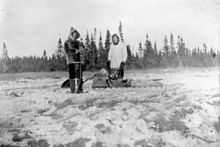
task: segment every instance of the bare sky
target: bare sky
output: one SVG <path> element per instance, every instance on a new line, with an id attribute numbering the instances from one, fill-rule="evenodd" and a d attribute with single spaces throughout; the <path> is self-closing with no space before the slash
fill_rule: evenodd
<path id="1" fill-rule="evenodd" d="M 220 32 L 219 26 L 220 22 L 220 0 L 0 0 L 0 43 L 6 42 L 10 56 L 41 55 L 45 48 L 50 55 L 55 50 L 57 41 L 60 36 L 64 41 L 67 37 L 70 26 L 76 27 L 81 32 L 83 39 L 88 29 L 91 33 L 96 26 L 99 35 L 100 30 L 104 39 L 106 30 L 109 29 L 113 33 L 117 32 L 119 20 L 123 23 L 126 42 L 133 47 L 137 47 L 138 43 L 145 40 L 146 33 L 149 33 L 151 41 L 156 41 L 159 47 L 162 47 L 164 36 L 173 32 L 176 37 L 179 34 L 185 39 L 187 46 L 191 48 L 200 45 L 204 42 L 206 42 L 208 47 L 219 48 L 220 44 L 219 36 Z"/>

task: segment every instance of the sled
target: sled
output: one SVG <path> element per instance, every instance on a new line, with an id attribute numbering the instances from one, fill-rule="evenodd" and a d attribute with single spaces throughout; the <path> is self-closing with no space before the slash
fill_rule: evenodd
<path id="1" fill-rule="evenodd" d="M 110 86 L 113 88 L 123 88 L 123 87 L 127 88 L 132 86 L 132 80 L 130 79 L 118 79 L 114 80 L 110 80 Z"/>
<path id="2" fill-rule="evenodd" d="M 131 87 L 132 85 L 131 81 L 133 80 L 129 79 L 123 79 L 119 78 L 117 79 L 113 79 L 110 77 L 108 75 L 106 70 L 103 69 L 101 70 L 100 71 L 96 73 L 92 76 L 83 81 L 82 82 L 83 85 L 86 81 L 90 80 L 94 80 L 92 82 L 92 88 L 112 88 L 127 87 Z M 67 80 L 66 80 L 62 83 L 61 88 L 69 88 L 70 86 L 70 82 L 68 78 Z"/>
<path id="3" fill-rule="evenodd" d="M 123 87 L 121 88 L 126 87 L 132 87 L 132 81 L 131 79 L 127 79 L 123 80 L 122 79 L 112 80 L 96 79 L 93 79 L 92 86 L 93 89 L 100 88 L 118 88 Z M 70 88 L 70 83 L 69 79 L 67 79 L 61 84 L 61 88 Z M 85 81 L 82 82 L 85 83 Z"/>
<path id="4" fill-rule="evenodd" d="M 92 82 L 92 88 L 106 88 L 110 87 L 109 78 L 108 80 L 108 75 L 106 74 L 104 74 L 100 72 L 99 72 L 95 74 Z"/>

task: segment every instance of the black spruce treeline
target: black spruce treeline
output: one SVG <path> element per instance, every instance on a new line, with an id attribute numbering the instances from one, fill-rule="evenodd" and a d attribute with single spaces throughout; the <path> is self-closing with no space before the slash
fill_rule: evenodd
<path id="1" fill-rule="evenodd" d="M 126 66 L 129 69 L 133 68 L 138 69 L 150 68 L 163 67 L 205 67 L 218 66 L 220 62 L 220 52 L 215 51 L 211 48 L 210 50 L 204 42 L 201 48 L 197 47 L 198 48 L 188 49 L 184 40 L 181 36 L 177 36 L 177 40 L 175 42 L 175 36 L 171 33 L 170 35 L 164 37 L 164 44 L 162 49 L 157 49 L 157 42 L 151 43 L 149 35 L 146 35 L 146 39 L 144 43 L 140 42 L 138 47 L 137 52 L 133 53 L 130 45 L 127 45 L 127 49 L 128 55 Z M 0 72 L 30 72 L 53 71 L 63 71 L 67 70 L 65 58 L 63 50 L 63 42 L 60 37 L 57 44 L 57 48 L 52 56 L 47 56 L 46 50 L 44 50 L 41 57 L 32 56 L 26 57 L 17 57 L 9 58 L 7 48 L 5 43 L 3 43 L 3 49 L 2 56 L 0 60 Z M 93 33 L 86 32 L 85 40 L 81 39 L 81 45 L 85 48 L 83 53 L 84 61 L 84 66 L 83 66 L 85 70 L 96 70 L 105 67 L 107 62 L 108 52 L 110 48 L 111 44 L 111 33 L 107 29 L 104 40 L 101 31 L 97 38 L 97 31 L 95 28 Z M 122 25 L 120 21 L 119 30 L 119 34 L 122 42 L 124 38 L 122 31 Z M 95 39 L 98 38 L 98 40 Z"/>

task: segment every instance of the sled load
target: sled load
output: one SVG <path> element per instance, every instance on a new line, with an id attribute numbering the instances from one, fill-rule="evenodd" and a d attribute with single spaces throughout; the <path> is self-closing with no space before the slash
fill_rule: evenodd
<path id="1" fill-rule="evenodd" d="M 108 88 L 108 87 L 112 88 L 127 87 L 131 87 L 131 80 L 119 78 L 111 78 L 116 76 L 114 75 L 119 73 L 115 73 L 111 75 L 108 75 L 108 72 L 104 69 L 103 69 L 101 70 L 97 73 L 94 76 L 94 78 L 92 84 L 92 88 Z"/>
<path id="2" fill-rule="evenodd" d="M 110 79 L 108 78 L 108 74 L 106 70 L 104 69 L 101 70 L 94 75 L 92 84 L 92 88 L 106 88 L 110 87 Z"/>

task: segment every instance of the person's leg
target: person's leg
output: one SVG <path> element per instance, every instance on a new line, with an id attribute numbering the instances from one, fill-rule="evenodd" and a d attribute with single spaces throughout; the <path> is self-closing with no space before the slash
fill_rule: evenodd
<path id="1" fill-rule="evenodd" d="M 83 77 L 82 66 L 83 65 L 79 64 L 77 66 L 77 72 L 78 86 L 78 91 L 76 92 L 80 93 L 83 92 Z"/>
<path id="2" fill-rule="evenodd" d="M 69 64 L 69 74 L 70 88 L 71 92 L 74 93 L 75 91 L 75 81 L 74 80 L 76 75 L 75 70 L 75 65 L 73 64 Z"/>
<path id="3" fill-rule="evenodd" d="M 123 61 L 121 64 L 122 68 L 121 66 L 121 74 L 122 80 L 124 78 L 124 74 L 125 64 Z"/>
<path id="4" fill-rule="evenodd" d="M 125 66 L 123 62 L 120 64 L 120 67 L 118 71 L 118 77 L 122 79 L 123 79 L 124 75 L 124 66 Z"/>
<path id="5" fill-rule="evenodd" d="M 107 61 L 106 66 L 106 71 L 107 69 L 109 76 L 111 73 L 111 66 L 110 68 L 111 62 L 109 61 Z"/>
<path id="6" fill-rule="evenodd" d="M 69 73 L 69 79 L 74 79 L 75 77 L 75 68 L 74 63 L 73 65 L 72 63 L 68 65 Z"/>

